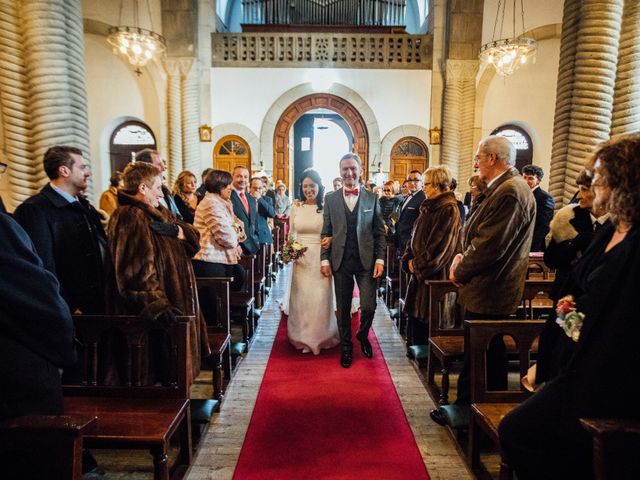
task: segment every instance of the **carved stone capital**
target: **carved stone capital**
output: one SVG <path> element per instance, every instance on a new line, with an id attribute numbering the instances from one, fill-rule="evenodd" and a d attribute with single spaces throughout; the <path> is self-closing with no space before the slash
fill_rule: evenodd
<path id="1" fill-rule="evenodd" d="M 446 65 L 446 69 L 447 79 L 455 81 L 475 80 L 479 67 L 479 60 L 447 60 Z"/>

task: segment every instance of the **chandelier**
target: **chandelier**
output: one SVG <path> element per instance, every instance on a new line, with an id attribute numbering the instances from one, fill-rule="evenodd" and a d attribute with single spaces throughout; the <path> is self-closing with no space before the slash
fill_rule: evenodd
<path id="1" fill-rule="evenodd" d="M 534 39 L 523 36 L 525 30 L 524 25 L 524 13 L 523 0 L 520 0 L 520 5 L 522 24 L 522 31 L 521 35 L 516 37 L 516 0 L 513 0 L 512 38 L 503 38 L 503 30 L 507 0 L 498 0 L 498 5 L 493 30 L 492 41 L 481 46 L 479 56 L 481 62 L 485 65 L 493 65 L 497 73 L 503 76 L 507 76 L 512 74 L 522 66 L 528 63 L 535 63 L 537 48 L 537 44 Z M 499 22 L 500 24 L 499 39 L 496 40 L 496 32 Z"/>
<path id="2" fill-rule="evenodd" d="M 147 1 L 147 9 L 151 30 L 148 30 L 140 27 L 138 8 L 138 4 L 139 0 L 132 0 L 133 8 L 133 26 L 122 25 L 123 0 L 121 0 L 119 21 L 120 25 L 110 27 L 108 31 L 109 34 L 107 38 L 108 43 L 114 47 L 113 51 L 116 55 L 121 54 L 126 56 L 130 64 L 136 67 L 135 73 L 139 75 L 142 73 L 139 67 L 144 67 L 150 60 L 163 55 L 166 49 L 166 43 L 163 36 L 153 31 L 153 22 L 149 5 Z"/>

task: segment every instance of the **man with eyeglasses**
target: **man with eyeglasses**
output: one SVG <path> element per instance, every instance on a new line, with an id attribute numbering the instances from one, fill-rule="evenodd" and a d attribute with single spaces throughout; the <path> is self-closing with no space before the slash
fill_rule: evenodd
<path id="1" fill-rule="evenodd" d="M 161 199 L 161 203 L 164 207 L 169 209 L 175 216 L 182 220 L 182 216 L 179 211 L 170 190 L 169 189 L 166 184 L 166 180 L 164 177 L 164 173 L 166 169 L 166 166 L 159 153 L 155 150 L 147 148 L 136 153 L 135 158 L 135 162 L 142 162 L 151 164 L 160 170 L 163 180 L 162 189 L 164 197 Z M 155 232 L 159 234 L 164 232 Z"/>
<path id="2" fill-rule="evenodd" d="M 420 171 L 416 170 L 412 170 L 407 177 L 406 182 L 408 194 L 404 201 L 399 208 L 398 220 L 396 224 L 396 244 L 398 248 L 398 252 L 400 256 L 404 253 L 405 247 L 411 236 L 412 230 L 420 211 L 420 206 L 425 199 L 425 195 L 422 189 L 422 175 Z"/>
<path id="3" fill-rule="evenodd" d="M 2 162 L 0 162 L 0 175 L 4 174 L 5 173 L 7 168 L 7 164 Z M 7 211 L 6 208 L 1 197 L 0 198 L 0 213 L 5 213 L 6 215 Z"/>
<path id="4" fill-rule="evenodd" d="M 46 269 L 53 273 L 60 283 L 61 293 L 72 313 L 99 314 L 104 312 L 104 264 L 106 253 L 106 238 L 101 222 L 101 216 L 82 194 L 87 189 L 90 173 L 88 165 L 84 162 L 81 150 L 68 146 L 54 146 L 47 150 L 44 156 L 44 170 L 51 181 L 39 193 L 29 198 L 15 210 L 15 218 L 29 235 Z"/>

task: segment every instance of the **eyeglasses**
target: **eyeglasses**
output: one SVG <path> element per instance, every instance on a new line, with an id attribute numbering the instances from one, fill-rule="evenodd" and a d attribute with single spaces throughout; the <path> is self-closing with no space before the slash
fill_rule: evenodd
<path id="1" fill-rule="evenodd" d="M 6 163 L 0 162 L 0 174 L 2 174 L 6 172 L 8 165 Z"/>

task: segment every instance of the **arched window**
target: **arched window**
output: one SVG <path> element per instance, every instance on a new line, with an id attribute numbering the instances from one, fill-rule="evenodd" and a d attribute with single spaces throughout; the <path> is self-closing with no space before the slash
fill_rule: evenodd
<path id="1" fill-rule="evenodd" d="M 397 142 L 393 147 L 391 153 L 391 157 L 390 180 L 402 182 L 406 179 L 407 175 L 413 170 L 417 170 L 423 172 L 427 168 L 429 163 L 427 146 L 419 139 L 415 137 L 404 137 Z"/>
<path id="2" fill-rule="evenodd" d="M 251 172 L 251 154 L 250 149 L 246 141 L 241 137 L 233 135 L 229 135 L 224 137 L 217 142 L 214 148 L 214 168 L 231 172 L 235 166 L 244 166 Z"/>
<path id="3" fill-rule="evenodd" d="M 494 130 L 490 135 L 498 135 L 508 138 L 514 145 L 516 149 L 516 163 L 515 167 L 521 172 L 523 166 L 531 164 L 533 156 L 533 147 L 531 138 L 525 130 L 513 124 L 501 126 Z"/>
<path id="4" fill-rule="evenodd" d="M 138 121 L 126 121 L 118 126 L 111 135 L 110 144 L 110 150 L 111 172 L 119 171 L 123 171 L 125 167 L 132 159 L 132 154 L 146 148 L 157 149 L 156 140 L 154 135 L 150 128 L 142 122 Z"/>

